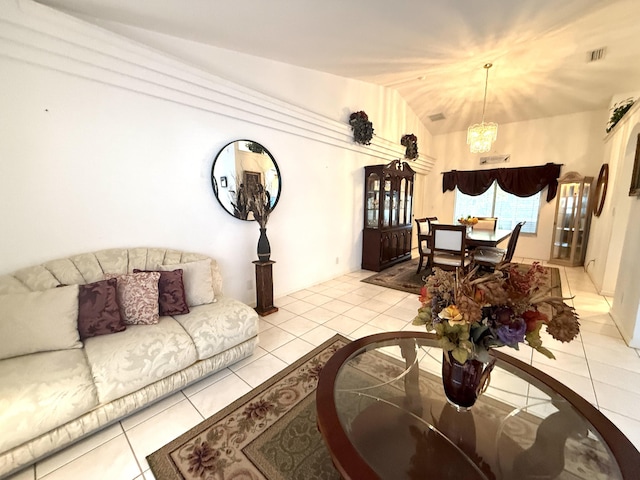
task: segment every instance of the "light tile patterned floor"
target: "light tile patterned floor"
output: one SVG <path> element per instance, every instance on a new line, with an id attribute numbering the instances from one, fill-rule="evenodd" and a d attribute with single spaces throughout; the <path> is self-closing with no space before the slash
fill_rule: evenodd
<path id="1" fill-rule="evenodd" d="M 352 339 L 389 330 L 423 330 L 410 324 L 418 307 L 417 296 L 359 282 L 373 272 L 358 271 L 275 300 L 281 310 L 260 320 L 260 345 L 253 356 L 205 379 L 161 401 L 14 475 L 11 480 L 58 479 L 152 480 L 153 476 L 145 459 L 147 455 L 242 395 L 338 332 Z M 561 278 L 564 295 L 575 295 L 573 302 L 580 315 L 582 324 L 580 337 L 569 344 L 561 344 L 548 337 L 544 338 L 545 345 L 553 351 L 558 360 L 553 361 L 527 348 L 518 351 L 502 350 L 540 369 L 569 386 L 596 406 L 622 430 L 636 446 L 640 446 L 640 356 L 637 350 L 627 347 L 608 313 L 611 300 L 599 295 L 582 268 L 561 268 Z M 492 384 L 509 380 L 492 377 Z M 515 259 L 524 263 L 528 259 Z"/>

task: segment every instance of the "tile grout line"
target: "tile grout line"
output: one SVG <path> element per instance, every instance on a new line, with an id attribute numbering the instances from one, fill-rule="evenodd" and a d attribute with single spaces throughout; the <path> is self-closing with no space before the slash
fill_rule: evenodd
<path id="1" fill-rule="evenodd" d="M 119 422 L 123 431 L 126 440 L 132 455 L 140 472 L 141 473 L 135 476 L 134 476 L 132 480 L 134 480 L 140 476 L 140 475 L 144 475 L 144 473 L 141 465 L 135 453 L 135 451 L 128 437 L 127 432 L 123 425 L 121 421 Z"/>

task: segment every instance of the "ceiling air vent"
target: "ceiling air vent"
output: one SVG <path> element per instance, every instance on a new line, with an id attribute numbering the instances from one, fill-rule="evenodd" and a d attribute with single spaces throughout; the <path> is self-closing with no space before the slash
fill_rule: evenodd
<path id="1" fill-rule="evenodd" d="M 488 164 L 503 163 L 508 162 L 510 158 L 510 154 L 503 154 L 499 155 L 491 156 L 480 157 L 480 163 L 481 165 Z"/>
<path id="2" fill-rule="evenodd" d="M 446 118 L 444 114 L 442 113 L 436 113 L 438 114 L 430 115 L 428 116 L 429 120 L 433 122 L 444 120 Z"/>
<path id="3" fill-rule="evenodd" d="M 587 52 L 586 59 L 587 63 L 590 63 L 595 62 L 601 60 L 605 57 L 606 51 L 606 47 L 603 47 L 598 49 Z"/>

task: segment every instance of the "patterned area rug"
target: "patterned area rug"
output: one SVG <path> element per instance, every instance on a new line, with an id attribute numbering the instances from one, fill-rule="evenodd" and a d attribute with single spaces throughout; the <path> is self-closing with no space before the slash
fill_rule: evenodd
<path id="1" fill-rule="evenodd" d="M 431 270 L 423 267 L 418 275 L 416 272 L 418 265 L 418 259 L 413 259 L 395 265 L 360 281 L 411 293 L 419 294 L 421 288 L 424 284 L 424 278 L 430 274 Z"/>
<path id="2" fill-rule="evenodd" d="M 216 414 L 147 457 L 156 480 L 197 479 L 252 480 L 265 479 L 274 480 L 341 479 L 332 463 L 316 425 L 315 391 L 320 370 L 335 351 L 349 342 L 344 336 L 338 334 L 261 385 Z"/>
<path id="3" fill-rule="evenodd" d="M 411 293 L 420 294 L 420 289 L 424 285 L 425 277 L 431 273 L 430 268 L 424 268 L 417 274 L 418 259 L 412 259 L 412 260 L 400 263 L 364 279 L 360 281 Z M 561 290 L 560 273 L 558 268 L 546 266 L 547 270 L 550 271 L 549 279 L 551 288 L 555 288 L 551 294 L 560 295 Z"/>
<path id="4" fill-rule="evenodd" d="M 147 457 L 156 480 L 305 480 L 310 479 L 337 480 L 341 478 L 333 466 L 316 424 L 315 391 L 320 370 L 335 351 L 350 341 L 337 334 L 332 338 L 266 382 L 221 411 Z M 540 419 L 526 413 L 508 417 L 514 407 L 489 397 L 487 392 L 476 405 L 474 417 L 484 431 L 489 429 L 485 424 L 495 426 L 495 422 L 483 420 L 496 417 L 509 418 L 505 425 L 498 450 L 502 452 L 517 447 L 524 437 L 533 443 Z M 607 453 L 598 444 L 586 449 L 569 439 L 565 453 L 565 470 L 560 478 L 572 479 L 585 478 L 606 480 L 612 472 L 606 467 Z M 403 386 L 394 386 L 393 382 L 404 369 L 402 362 L 374 351 L 357 364 L 354 380 L 359 384 L 369 381 L 398 389 L 397 394 L 402 395 Z M 450 408 L 444 399 L 441 380 L 436 376 L 423 372 L 420 377 L 420 391 L 430 399 L 431 410 Z M 476 449 L 478 454 L 495 465 L 494 442 L 481 442 Z M 428 449 L 423 452 L 418 441 L 415 457 L 416 466 L 429 455 Z M 444 428 L 444 417 L 438 414 L 439 430 Z M 382 402 L 373 402 L 373 407 L 379 408 Z M 356 400 L 358 410 L 362 407 L 361 400 Z M 380 442 L 389 442 L 389 438 L 380 438 Z M 505 478 L 516 478 L 506 474 Z"/>

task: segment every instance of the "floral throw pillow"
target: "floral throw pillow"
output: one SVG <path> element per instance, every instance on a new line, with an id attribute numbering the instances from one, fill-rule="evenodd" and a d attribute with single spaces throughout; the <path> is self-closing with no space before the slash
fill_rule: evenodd
<path id="1" fill-rule="evenodd" d="M 119 305 L 117 299 L 117 280 L 114 278 L 79 286 L 78 303 L 78 329 L 81 340 L 95 336 L 119 332 L 125 330 L 126 326 L 122 319 Z"/>
<path id="2" fill-rule="evenodd" d="M 159 289 L 159 313 L 161 316 L 174 315 L 179 315 L 189 313 L 189 308 L 187 304 L 185 290 L 183 280 L 183 269 L 177 269 L 170 271 L 164 271 L 160 272 Z M 134 273 L 147 272 L 149 271 L 134 269 Z"/>
<path id="3" fill-rule="evenodd" d="M 121 275 L 115 274 L 105 274 L 106 279 L 113 278 L 117 278 L 117 296 L 121 314 L 125 323 L 131 325 L 140 324 L 147 325 L 159 323 L 159 301 L 158 303 L 159 292 L 158 285 L 160 276 L 160 272 L 142 272 Z"/>

